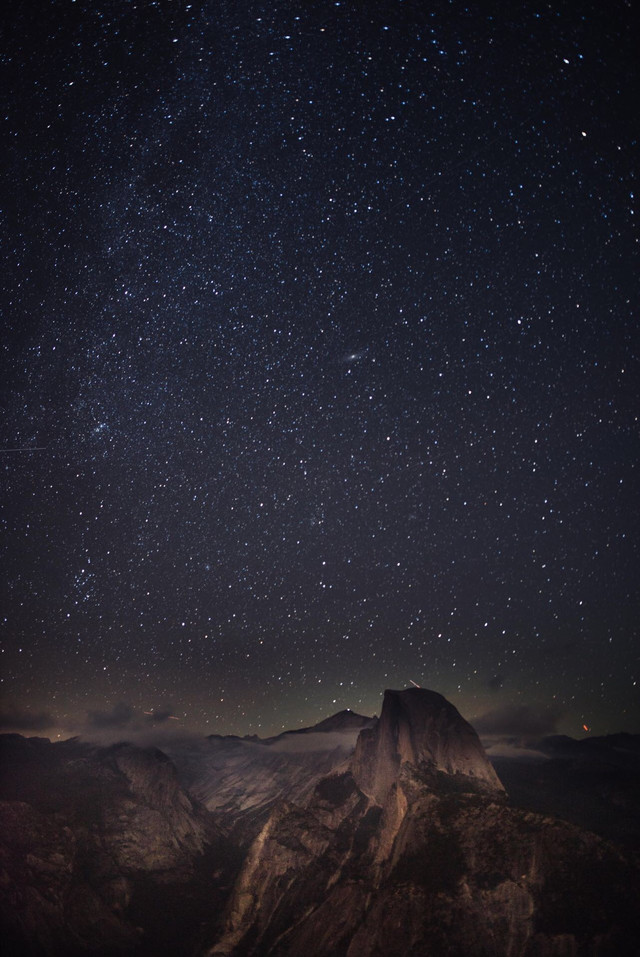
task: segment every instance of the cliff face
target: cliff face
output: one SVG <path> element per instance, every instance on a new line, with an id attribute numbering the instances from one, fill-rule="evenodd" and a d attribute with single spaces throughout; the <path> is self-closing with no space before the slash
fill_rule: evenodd
<path id="1" fill-rule="evenodd" d="M 627 883 L 628 871 L 623 859 L 608 845 L 567 825 L 460 795 L 456 799 L 406 800 L 409 783 L 405 778 L 402 797 L 392 793 L 381 817 L 358 807 L 353 794 L 343 807 L 351 805 L 337 829 L 326 825 L 327 808 L 320 802 L 303 814 L 297 809 L 279 809 L 252 849 L 249 864 L 239 882 L 225 935 L 208 951 L 208 955 L 276 955 L 327 957 L 401 957 L 406 954 L 468 957 L 554 957 L 583 954 L 631 955 L 635 953 L 634 900 L 639 888 Z"/>
<path id="2" fill-rule="evenodd" d="M 375 727 L 362 732 L 358 740 L 352 765 L 354 778 L 362 791 L 378 803 L 383 803 L 402 766 L 408 764 L 420 769 L 467 777 L 490 791 L 503 791 L 503 787 L 488 759 L 475 731 L 443 696 L 425 689 L 410 688 L 403 691 L 386 691 L 380 719 Z"/>
<path id="3" fill-rule="evenodd" d="M 174 766 L 165 754 L 155 748 L 143 749 L 124 744 L 111 749 L 104 758 L 125 778 L 128 793 L 123 793 L 117 801 L 105 802 L 103 810 L 104 836 L 116 861 L 125 871 L 140 870 L 151 873 L 189 869 L 194 856 L 202 852 L 210 837 L 211 823 L 196 803 L 180 786 Z"/>
<path id="4" fill-rule="evenodd" d="M 637 873 L 617 850 L 595 836 L 564 823 L 510 807 L 473 730 L 441 696 L 417 689 L 401 692 L 387 692 L 378 726 L 362 732 L 349 768 L 324 777 L 305 800 L 294 805 L 282 802 L 275 808 L 250 849 L 228 907 L 224 931 L 205 951 L 208 957 L 307 957 L 399 957 L 406 954 L 457 957 L 563 957 L 634 954 L 638 922 L 633 902 L 640 891 Z"/>

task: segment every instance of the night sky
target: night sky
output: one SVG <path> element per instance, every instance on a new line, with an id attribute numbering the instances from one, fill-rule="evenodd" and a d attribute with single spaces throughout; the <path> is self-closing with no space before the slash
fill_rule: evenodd
<path id="1" fill-rule="evenodd" d="M 637 44 L 628 2 L 327 2 L 29 0 L 13 6 L 2 44 L 3 201 L 0 508 L 3 728 L 53 736 L 108 729 L 123 735 L 151 723 L 206 733 L 267 733 L 314 722 L 345 707 L 374 714 L 383 689 L 417 683 L 445 694 L 468 717 L 490 730 L 640 731 L 638 240 L 635 215 Z"/>

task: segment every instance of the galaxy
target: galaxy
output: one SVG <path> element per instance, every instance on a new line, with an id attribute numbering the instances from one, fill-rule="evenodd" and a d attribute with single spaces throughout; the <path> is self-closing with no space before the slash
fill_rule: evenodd
<path id="1" fill-rule="evenodd" d="M 418 685 L 441 693 L 489 733 L 640 731 L 638 541 L 639 383 L 637 185 L 637 49 L 630 3 L 612 3 L 375 2 L 155 2 L 32 0 L 9 11 L 2 51 L 3 213 L 0 468 L 2 729 L 56 737 L 145 731 L 265 735 L 316 722 L 346 707 L 367 715 L 378 712 L 383 689 Z"/>

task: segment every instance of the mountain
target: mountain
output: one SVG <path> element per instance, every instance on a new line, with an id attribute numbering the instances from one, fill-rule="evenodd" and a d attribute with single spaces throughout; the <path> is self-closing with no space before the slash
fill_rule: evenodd
<path id="1" fill-rule="evenodd" d="M 491 758 L 493 766 L 508 790 L 511 803 L 519 807 L 562 818 L 640 854 L 640 735 L 622 733 L 578 740 L 565 736 L 556 735 L 530 742 L 530 749 L 517 752 L 516 756 L 509 757 L 502 755 Z"/>
<path id="2" fill-rule="evenodd" d="M 543 738 L 535 745 L 537 749 L 552 756 L 585 756 L 600 755 L 610 762 L 620 761 L 627 762 L 635 758 L 636 764 L 640 761 L 640 735 L 623 732 L 604 736 L 595 736 L 577 740 L 565 735 L 554 735 Z"/>
<path id="3" fill-rule="evenodd" d="M 619 831 L 600 828 L 606 811 L 624 825 L 638 806 L 636 742 L 626 735 L 589 743 L 555 738 L 538 744 L 536 761 L 491 764 L 473 728 L 445 698 L 424 688 L 385 692 L 379 719 L 344 711 L 316 725 L 266 739 L 221 737 L 173 743 L 171 753 L 127 744 L 100 747 L 76 740 L 53 744 L 46 739 L 0 736 L 0 910 L 4 954 L 15 957 L 405 957 L 635 957 L 640 936 L 640 883 L 637 850 Z M 588 809 L 572 822 L 564 811 L 569 803 Z"/>
<path id="4" fill-rule="evenodd" d="M 443 697 L 420 688 L 386 693 L 379 723 L 361 732 L 354 754 L 345 766 L 323 777 L 301 802 L 279 801 L 250 847 L 227 908 L 224 930 L 203 952 L 209 957 L 371 957 L 411 955 L 462 957 L 559 957 L 563 955 L 635 955 L 639 926 L 636 906 L 640 889 L 637 867 L 617 848 L 569 824 L 509 806 L 505 793 L 473 730 Z"/>
<path id="5" fill-rule="evenodd" d="M 265 744 L 271 744 L 284 738 L 296 735 L 309 735 L 318 733 L 347 732 L 359 731 L 374 724 L 376 719 L 360 715 L 350 709 L 345 709 L 321 721 L 313 726 L 283 733 L 277 736 L 265 740 Z"/>
<path id="6" fill-rule="evenodd" d="M 222 834 L 212 818 L 179 784 L 174 766 L 166 755 L 154 748 L 142 749 L 126 744 L 101 749 L 75 740 L 53 745 L 48 739 L 25 739 L 18 735 L 0 736 L 0 902 L 4 953 L 30 955 L 139 954 L 171 953 L 164 928 L 158 941 L 157 934 L 163 923 L 158 901 L 170 899 L 174 908 L 192 895 L 192 886 L 199 881 L 202 861 L 216 856 L 216 848 L 222 846 Z M 209 880 L 209 893 L 215 898 L 215 890 Z M 156 901 L 149 909 L 148 898 Z"/>
<path id="7" fill-rule="evenodd" d="M 414 767 L 443 772 L 449 775 L 467 777 L 491 790 L 502 791 L 503 787 L 487 757 L 475 731 L 443 696 L 425 689 L 412 688 L 401 691 L 385 691 L 381 716 L 377 725 L 359 735 L 352 767 L 354 779 L 363 792 L 379 804 L 383 803 L 402 766 L 407 764 Z"/>

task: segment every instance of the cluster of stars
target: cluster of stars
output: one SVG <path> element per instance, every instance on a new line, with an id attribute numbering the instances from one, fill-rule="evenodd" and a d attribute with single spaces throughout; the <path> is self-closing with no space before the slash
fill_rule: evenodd
<path id="1" fill-rule="evenodd" d="M 229 7 L 203 2 L 78 9 L 71 3 L 16 10 L 7 50 L 7 207 L 13 212 L 3 271 L 8 331 L 2 347 L 1 518 L 4 577 L 2 640 L 6 727 L 27 727 L 29 713 L 62 733 L 130 721 L 132 713 L 169 714 L 194 730 L 246 733 L 317 721 L 340 706 L 375 712 L 384 686 L 405 687 L 411 678 L 450 696 L 470 718 L 505 701 L 556 709 L 565 731 L 637 729 L 638 372 L 634 282 L 632 46 L 624 9 L 607 13 L 593 1 L 578 13 L 526 2 L 512 18 L 486 5 L 382 3 L 366 10 L 344 3 L 243 3 Z"/>

